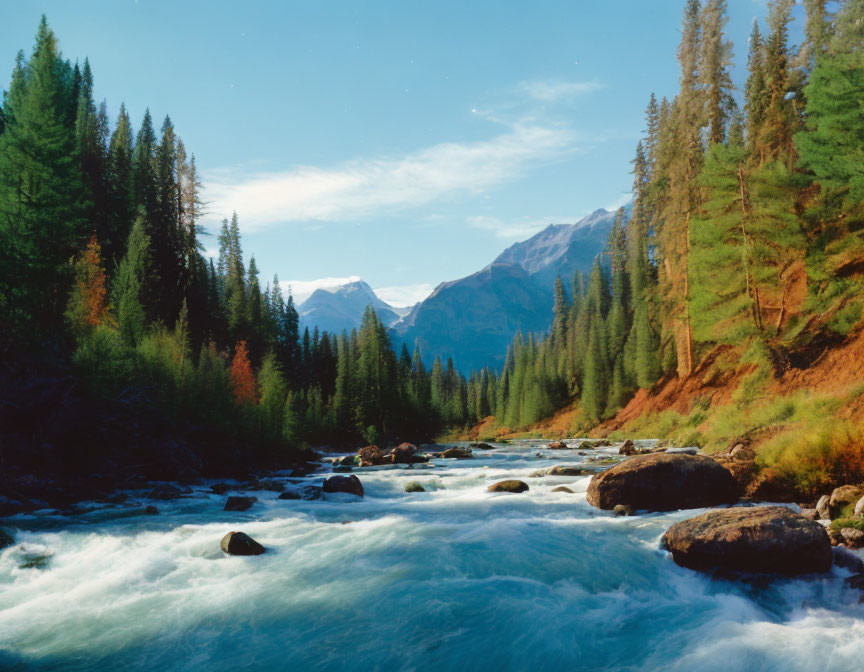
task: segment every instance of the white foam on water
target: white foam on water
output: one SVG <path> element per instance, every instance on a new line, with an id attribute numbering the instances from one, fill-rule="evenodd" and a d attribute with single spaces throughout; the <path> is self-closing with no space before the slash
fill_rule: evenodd
<path id="1" fill-rule="evenodd" d="M 658 544 L 669 524 L 700 512 L 694 511 L 618 518 L 589 506 L 584 497 L 591 476 L 530 478 L 536 470 L 558 464 L 583 464 L 586 458 L 571 451 L 542 451 L 533 443 L 510 445 L 466 461 L 440 460 L 430 467 L 358 470 L 367 497 L 329 496 L 322 500 L 278 500 L 275 492 L 255 492 L 259 500 L 247 513 L 223 513 L 224 498 L 200 490 L 185 499 L 159 503 L 160 516 L 132 515 L 140 508 L 102 506 L 77 516 L 59 516 L 48 511 L 15 518 L 17 545 L 0 552 L 0 669 L 105 670 L 453 670 L 592 669 L 637 670 L 849 670 L 864 657 L 864 613 L 857 592 L 843 585 L 844 569 L 821 578 L 778 579 L 758 585 L 722 580 L 677 567 Z M 238 528 L 267 546 L 267 554 L 250 558 L 224 556 L 218 545 L 222 535 Z M 505 478 L 520 478 L 530 485 L 528 493 L 487 493 L 489 484 Z M 45 569 L 21 569 L 25 555 L 50 555 Z M 421 482 L 427 492 L 404 493 L 409 481 Z M 551 492 L 565 483 L 575 494 Z"/>

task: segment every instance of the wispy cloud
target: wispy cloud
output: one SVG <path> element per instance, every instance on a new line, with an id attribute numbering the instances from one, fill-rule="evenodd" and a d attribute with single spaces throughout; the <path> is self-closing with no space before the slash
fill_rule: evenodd
<path id="1" fill-rule="evenodd" d="M 384 287 L 374 289 L 377 296 L 390 305 L 399 308 L 412 306 L 430 295 L 434 289 L 433 285 L 429 283 L 422 283 L 418 284 Z"/>
<path id="2" fill-rule="evenodd" d="M 284 281 L 280 281 L 280 286 L 286 297 L 289 291 L 293 295 L 295 303 L 298 305 L 307 299 L 318 289 L 324 289 L 329 291 L 333 291 L 346 284 L 359 281 L 361 278 L 358 276 L 349 276 L 345 277 L 328 277 L 305 281 L 296 280 Z"/>
<path id="3" fill-rule="evenodd" d="M 492 232 L 496 237 L 506 239 L 523 239 L 528 238 L 553 223 L 572 223 L 579 220 L 582 216 L 551 217 L 535 218 L 535 217 L 512 220 L 503 220 L 496 217 L 484 216 L 473 216 L 466 219 L 467 223 L 472 227 Z"/>
<path id="4" fill-rule="evenodd" d="M 549 104 L 563 101 L 604 88 L 602 83 L 594 81 L 584 81 L 586 82 L 559 80 L 533 80 L 520 82 L 519 87 L 522 91 L 535 101 Z"/>
<path id="5" fill-rule="evenodd" d="M 311 221 L 331 221 L 379 216 L 464 194 L 477 194 L 517 178 L 532 164 L 556 159 L 576 149 L 576 133 L 565 126 L 515 123 L 504 132 L 490 139 L 471 143 L 442 143 L 401 156 L 353 160 L 331 168 L 306 166 L 284 171 L 243 174 L 221 171 L 209 174 L 205 182 L 210 200 L 210 210 L 218 219 L 235 210 L 241 215 L 245 231 L 258 229 L 284 222 Z"/>

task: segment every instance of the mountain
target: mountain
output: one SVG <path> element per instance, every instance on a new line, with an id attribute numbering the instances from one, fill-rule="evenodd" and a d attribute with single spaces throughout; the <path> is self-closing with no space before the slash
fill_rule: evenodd
<path id="1" fill-rule="evenodd" d="M 310 330 L 317 326 L 319 330 L 331 333 L 340 333 L 343 329 L 350 332 L 354 327 L 359 327 L 366 307 L 371 304 L 382 322 L 387 326 L 393 325 L 405 314 L 404 310 L 395 308 L 381 300 L 367 283 L 361 280 L 330 289 L 319 288 L 305 301 L 298 306 L 301 328 L 308 326 Z"/>
<path id="2" fill-rule="evenodd" d="M 574 224 L 552 224 L 529 239 L 510 246 L 488 266 L 467 277 L 439 285 L 434 292 L 394 326 L 394 344 L 398 349 L 404 341 L 411 351 L 415 343 L 419 344 L 425 360 L 439 355 L 444 359 L 452 357 L 456 366 L 464 372 L 488 366 L 499 367 L 503 365 L 507 347 L 516 333 L 544 332 L 551 326 L 554 279 L 560 274 L 569 290 L 570 281 L 577 270 L 589 272 L 596 256 L 606 244 L 616 213 L 600 209 Z"/>

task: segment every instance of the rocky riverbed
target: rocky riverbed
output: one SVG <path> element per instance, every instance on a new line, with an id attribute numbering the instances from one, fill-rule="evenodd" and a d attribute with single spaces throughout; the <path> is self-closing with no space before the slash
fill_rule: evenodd
<path id="1" fill-rule="evenodd" d="M 3 519 L 0 526 L 11 538 L 0 552 L 0 669 L 103 670 L 282 670 L 510 670 L 535 669 L 716 670 L 848 670 L 864 656 L 864 610 L 860 591 L 846 581 L 858 571 L 853 550 L 826 570 L 797 575 L 732 573 L 705 566 L 720 541 L 737 538 L 722 521 L 683 523 L 705 513 L 730 511 L 725 486 L 719 489 L 720 508 L 645 512 L 627 501 L 607 510 L 590 505 L 587 496 L 591 479 L 621 459 L 618 445 L 602 446 L 572 442 L 552 448 L 540 441 L 516 441 L 472 450 L 466 445 L 421 449 L 428 462 L 383 456 L 366 453 L 375 466 L 358 467 L 350 456 L 334 456 L 309 476 L 278 472 L 245 484 L 232 481 L 150 485 L 119 494 L 113 502 L 84 502 L 71 511 L 44 510 Z M 698 571 L 677 565 L 672 554 L 682 538 L 685 549 L 698 551 Z M 771 510 L 753 522 L 776 531 Z M 652 449 L 652 442 L 636 442 L 631 455 Z M 239 548 L 253 555 L 229 555 Z M 678 524 L 680 534 L 665 537 Z"/>

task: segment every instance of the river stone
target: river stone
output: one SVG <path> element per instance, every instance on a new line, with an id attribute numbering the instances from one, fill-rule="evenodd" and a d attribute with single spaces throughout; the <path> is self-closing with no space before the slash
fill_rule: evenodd
<path id="1" fill-rule="evenodd" d="M 148 495 L 149 499 L 163 500 L 164 501 L 176 499 L 180 497 L 183 493 L 180 489 L 173 485 L 169 484 L 160 484 L 153 488 Z"/>
<path id="2" fill-rule="evenodd" d="M 638 454 L 638 450 L 636 448 L 634 442 L 630 439 L 626 439 L 619 449 L 619 455 L 630 456 Z"/>
<path id="3" fill-rule="evenodd" d="M 693 569 L 717 568 L 749 572 L 794 574 L 829 571 L 832 563 L 832 554 L 829 539 L 822 525 L 817 522 L 805 519 L 785 507 L 777 506 L 737 507 L 710 511 L 699 516 L 673 524 L 663 536 L 676 564 Z"/>
<path id="4" fill-rule="evenodd" d="M 864 544 L 864 531 L 853 528 L 841 528 L 840 533 L 845 543 L 851 548 L 861 548 Z"/>
<path id="5" fill-rule="evenodd" d="M 443 451 L 440 455 L 444 458 L 468 459 L 474 457 L 470 448 L 457 447 L 453 447 Z"/>
<path id="6" fill-rule="evenodd" d="M 358 450 L 357 456 L 360 466 L 366 467 L 371 466 L 381 465 L 385 463 L 386 459 L 380 448 L 375 445 L 369 445 Z"/>
<path id="7" fill-rule="evenodd" d="M 229 496 L 224 506 L 224 511 L 229 511 L 240 512 L 248 510 L 257 501 L 257 497 L 243 496 Z"/>
<path id="8" fill-rule="evenodd" d="M 286 490 L 278 495 L 277 499 L 282 500 L 300 500 L 301 496 L 299 492 L 295 490 Z"/>
<path id="9" fill-rule="evenodd" d="M 324 481 L 323 488 L 323 492 L 328 493 L 333 493 L 342 492 L 356 495 L 362 497 L 364 496 L 364 489 L 361 482 L 357 476 L 353 474 L 349 476 L 332 476 Z"/>
<path id="10" fill-rule="evenodd" d="M 568 445 L 563 441 L 553 441 L 548 444 L 547 448 L 551 450 L 561 450 L 568 449 Z"/>
<path id="11" fill-rule="evenodd" d="M 833 564 L 837 566 L 848 570 L 854 573 L 864 573 L 864 560 L 855 552 L 845 547 L 835 545 L 832 549 Z"/>
<path id="12" fill-rule="evenodd" d="M 146 506 L 144 511 L 146 515 L 158 515 L 159 513 L 157 506 L 149 505 L 147 506 Z"/>
<path id="13" fill-rule="evenodd" d="M 545 476 L 580 476 L 586 474 L 587 470 L 579 467 L 568 465 L 556 465 L 545 470 Z"/>
<path id="14" fill-rule="evenodd" d="M 630 516 L 634 515 L 634 511 L 633 507 L 628 505 L 618 504 L 613 509 L 613 513 L 617 516 Z"/>
<path id="15" fill-rule="evenodd" d="M 13 536 L 1 528 L 0 529 L 0 550 L 15 544 L 15 541 Z"/>
<path id="16" fill-rule="evenodd" d="M 236 531 L 228 532 L 222 539 L 220 545 L 223 552 L 230 555 L 238 555 L 243 556 L 263 554 L 266 549 L 259 543 L 244 533 Z"/>
<path id="17" fill-rule="evenodd" d="M 852 485 L 845 485 L 834 489 L 829 500 L 829 506 L 833 514 L 840 515 L 842 509 L 855 504 L 864 496 L 864 492 L 861 487 Z"/>
<path id="18" fill-rule="evenodd" d="M 406 493 L 425 492 L 425 488 L 418 482 L 414 481 L 410 481 L 412 482 L 407 483 L 404 488 Z"/>
<path id="19" fill-rule="evenodd" d="M 830 520 L 831 518 L 829 505 L 830 497 L 829 495 L 823 495 L 818 501 L 815 507 L 820 520 Z"/>
<path id="20" fill-rule="evenodd" d="M 559 486 L 552 489 L 552 492 L 560 492 L 574 494 L 574 491 L 573 491 L 569 488 L 565 486 Z"/>
<path id="21" fill-rule="evenodd" d="M 414 457 L 417 452 L 417 447 L 410 443 L 405 442 L 394 448 L 390 458 L 393 464 L 410 464 L 414 461 Z"/>
<path id="22" fill-rule="evenodd" d="M 516 480 L 504 480 L 491 485 L 487 489 L 488 492 L 500 492 L 521 493 L 529 490 L 528 485 L 522 481 Z"/>
<path id="23" fill-rule="evenodd" d="M 486 450 L 494 450 L 494 446 L 490 445 L 489 443 L 483 442 L 474 443 L 470 444 L 471 449 Z"/>
<path id="24" fill-rule="evenodd" d="M 587 501 L 592 505 L 602 509 L 613 509 L 616 504 L 626 504 L 640 510 L 659 511 L 706 507 L 737 502 L 737 486 L 731 473 L 709 457 L 667 453 L 659 453 L 637 456 L 613 466 L 592 478 L 587 493 Z"/>

